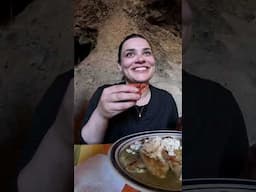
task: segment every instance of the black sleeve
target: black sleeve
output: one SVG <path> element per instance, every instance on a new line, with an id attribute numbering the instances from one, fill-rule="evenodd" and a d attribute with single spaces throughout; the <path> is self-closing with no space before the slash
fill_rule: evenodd
<path id="1" fill-rule="evenodd" d="M 100 87 L 95 91 L 95 92 L 91 98 L 88 105 L 84 119 L 82 125 L 81 129 L 82 131 L 82 127 L 87 123 L 96 107 L 97 107 L 98 103 L 104 88 L 106 87 L 104 86 Z M 85 142 L 82 137 L 80 133 L 80 142 L 81 144 L 85 144 Z M 81 134 L 81 131 L 80 132 Z"/>
<path id="2" fill-rule="evenodd" d="M 169 127 L 173 129 L 176 129 L 177 125 L 178 117 L 178 112 L 176 103 L 172 95 L 170 95 L 170 98 L 168 102 L 169 102 L 171 107 L 170 106 L 169 121 Z"/>
<path id="3" fill-rule="evenodd" d="M 32 124 L 25 137 L 24 143 L 21 147 L 20 152 L 20 156 L 18 160 L 17 166 L 18 166 L 17 170 L 18 172 L 31 160 L 43 138 L 55 120 L 60 106 L 70 81 L 74 75 L 73 69 L 67 72 L 58 76 L 52 84 L 47 90 L 36 108 L 32 118 Z"/>
<path id="4" fill-rule="evenodd" d="M 176 128 L 177 123 L 178 119 L 178 112 L 176 103 L 172 95 L 172 94 L 165 90 L 157 88 L 153 86 L 152 87 L 152 100 L 155 102 L 152 102 L 154 106 L 154 113 L 159 113 L 161 110 L 161 119 L 165 119 L 166 125 L 170 130 L 175 130 Z"/>
<path id="5" fill-rule="evenodd" d="M 226 113 L 229 113 L 228 117 L 230 118 L 227 120 L 229 124 L 228 135 L 226 142 L 226 145 L 222 147 L 224 147 L 224 153 L 225 151 L 223 158 L 224 158 L 221 170 L 223 170 L 222 176 L 225 177 L 239 177 L 245 165 L 245 160 L 246 162 L 249 146 L 247 131 L 244 121 L 242 113 L 236 101 L 231 92 L 229 92 L 229 96 L 228 96 L 226 101 L 228 104 L 226 109 Z"/>

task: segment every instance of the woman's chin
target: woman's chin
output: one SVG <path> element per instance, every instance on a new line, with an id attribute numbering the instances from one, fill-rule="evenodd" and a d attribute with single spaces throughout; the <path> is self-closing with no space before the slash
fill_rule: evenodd
<path id="1" fill-rule="evenodd" d="M 134 75 L 129 75 L 125 76 L 128 78 L 126 78 L 128 82 L 133 83 L 148 83 L 152 77 L 154 75 L 148 74 L 135 74 L 137 75 L 132 74 Z"/>
<path id="2" fill-rule="evenodd" d="M 140 83 L 145 83 L 149 82 L 150 78 L 151 80 L 150 76 L 138 76 L 134 78 L 133 78 L 135 82 Z"/>
<path id="3" fill-rule="evenodd" d="M 147 79 L 138 79 L 133 82 L 135 83 L 148 83 L 150 81 Z"/>

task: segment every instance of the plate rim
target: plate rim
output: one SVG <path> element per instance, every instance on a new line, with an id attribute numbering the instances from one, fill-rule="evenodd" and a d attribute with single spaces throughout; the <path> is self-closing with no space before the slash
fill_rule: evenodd
<path id="1" fill-rule="evenodd" d="M 192 190 L 205 189 L 245 189 L 251 191 L 251 190 L 255 191 L 256 189 L 256 180 L 251 179 L 235 178 L 194 178 L 192 179 L 184 179 L 182 183 L 182 189 L 186 191 Z"/>

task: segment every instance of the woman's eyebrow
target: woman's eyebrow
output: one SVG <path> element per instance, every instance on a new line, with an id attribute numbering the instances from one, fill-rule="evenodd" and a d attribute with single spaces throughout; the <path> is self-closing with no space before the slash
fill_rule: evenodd
<path id="1" fill-rule="evenodd" d="M 124 52 L 131 52 L 136 50 L 134 49 L 128 49 L 124 50 Z"/>
<path id="2" fill-rule="evenodd" d="M 135 52 L 137 50 L 132 48 L 131 49 L 127 49 L 123 51 L 125 52 Z M 146 51 L 150 50 L 151 52 L 151 48 L 147 47 L 142 49 L 144 50 L 142 51 Z"/>
<path id="3" fill-rule="evenodd" d="M 143 50 L 145 51 L 150 50 L 151 52 L 151 48 L 144 48 Z"/>

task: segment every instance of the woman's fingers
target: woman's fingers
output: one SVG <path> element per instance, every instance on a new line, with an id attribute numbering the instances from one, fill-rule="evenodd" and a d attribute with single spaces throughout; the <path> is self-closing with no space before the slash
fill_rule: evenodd
<path id="1" fill-rule="evenodd" d="M 127 101 L 123 102 L 103 102 L 98 105 L 98 108 L 97 108 L 101 115 L 103 117 L 109 119 L 107 118 L 111 118 L 116 115 L 128 109 L 136 104 L 136 101 Z"/>
<path id="2" fill-rule="evenodd" d="M 140 90 L 136 87 L 130 86 L 132 85 L 128 85 L 122 84 L 124 85 L 114 85 L 105 89 L 109 94 L 121 92 L 134 93 L 138 93 L 139 91 Z"/>
<path id="3" fill-rule="evenodd" d="M 135 105 L 136 103 L 136 101 L 126 101 L 128 102 L 123 102 L 111 103 L 112 107 L 111 105 L 111 109 L 114 113 L 116 112 L 118 113 L 128 109 L 129 108 Z"/>
<path id="4" fill-rule="evenodd" d="M 121 92 L 119 93 L 114 93 L 109 96 L 109 100 L 112 102 L 116 102 L 131 101 L 138 101 L 136 100 L 140 99 L 140 95 L 137 93 L 127 93 Z"/>
<path id="5" fill-rule="evenodd" d="M 104 89 L 98 106 L 101 113 L 104 117 L 110 118 L 122 112 L 135 105 L 136 101 L 140 99 L 140 95 L 138 92 L 138 88 L 127 85 L 113 85 L 115 86 L 108 87 Z"/>
<path id="6" fill-rule="evenodd" d="M 136 100 L 140 99 L 140 95 L 138 92 L 139 90 L 135 87 L 134 87 L 127 85 L 116 85 L 109 87 L 105 89 L 104 90 L 102 96 L 103 94 L 103 100 L 107 102 L 111 102 L 128 101 L 138 101 Z"/>

